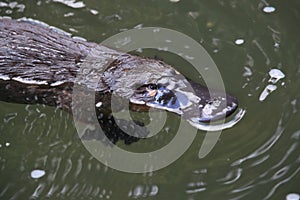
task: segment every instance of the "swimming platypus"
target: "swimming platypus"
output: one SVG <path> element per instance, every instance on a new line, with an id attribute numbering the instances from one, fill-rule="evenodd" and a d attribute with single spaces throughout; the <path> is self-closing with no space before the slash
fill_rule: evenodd
<path id="1" fill-rule="evenodd" d="M 10 102 L 32 104 L 39 103 L 58 107 L 71 113 L 72 93 L 74 84 L 79 84 L 84 89 L 95 91 L 95 106 L 99 101 L 108 113 L 112 94 L 130 102 L 130 109 L 143 111 L 152 108 L 165 110 L 176 113 L 195 123 L 200 123 L 218 120 L 230 115 L 237 109 L 238 103 L 236 98 L 230 95 L 211 90 L 185 77 L 169 65 L 160 60 L 145 58 L 118 51 L 98 44 L 73 37 L 63 31 L 45 24 L 29 21 L 6 19 L 0 19 L 0 100 Z M 90 71 L 83 76 L 77 76 L 82 65 L 87 66 L 94 54 L 95 62 L 91 63 Z M 95 63 L 97 68 L 92 68 Z M 97 84 L 93 80 L 98 79 Z"/>

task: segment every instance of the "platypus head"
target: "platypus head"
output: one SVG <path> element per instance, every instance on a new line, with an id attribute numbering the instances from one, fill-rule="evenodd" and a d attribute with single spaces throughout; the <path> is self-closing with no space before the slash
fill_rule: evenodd
<path id="1" fill-rule="evenodd" d="M 236 98 L 228 94 L 213 91 L 209 91 L 206 87 L 191 81 L 177 79 L 175 84 L 172 80 L 165 81 L 163 78 L 162 83 L 160 79 L 157 83 L 152 83 L 144 85 L 138 88 L 135 92 L 130 98 L 130 102 L 134 104 L 144 105 L 150 107 L 165 110 L 176 113 L 183 116 L 185 118 L 197 123 L 204 122 L 215 121 L 226 117 L 233 113 L 236 109 L 238 105 Z"/>
<path id="2" fill-rule="evenodd" d="M 125 56 L 107 70 L 104 74 L 108 79 L 109 84 L 114 92 L 120 96 L 129 99 L 130 103 L 135 107 L 145 108 L 153 108 L 165 110 L 176 113 L 195 123 L 214 121 L 227 117 L 237 109 L 238 104 L 236 98 L 228 94 L 222 92 L 218 92 L 201 85 L 190 80 L 185 77 L 170 66 L 160 61 L 149 59 L 140 58 L 129 56 Z M 118 67 L 113 66 L 118 65 Z"/>

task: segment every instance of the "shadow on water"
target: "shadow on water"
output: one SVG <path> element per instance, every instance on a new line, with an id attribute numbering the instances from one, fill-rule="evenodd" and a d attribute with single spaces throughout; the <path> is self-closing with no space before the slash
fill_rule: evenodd
<path id="1" fill-rule="evenodd" d="M 242 121 L 234 127 L 223 132 L 212 152 L 202 160 L 198 158 L 199 149 L 206 134 L 200 130 L 192 145 L 181 158 L 168 167 L 152 173 L 138 174 L 127 174 L 112 169 L 100 163 L 88 153 L 78 137 L 71 116 L 59 110 L 39 105 L 19 105 L 0 102 L 0 199 L 7 199 L 133 199 L 137 198 L 154 199 L 285 199 L 291 193 L 299 194 L 299 142 L 300 136 L 299 121 L 300 97 L 298 88 L 300 84 L 299 29 L 300 16 L 299 12 L 300 4 L 296 1 L 283 2 L 211 1 L 180 1 L 176 3 L 169 1 L 113 1 L 23 1 L 0 1 L 0 15 L 18 18 L 25 16 L 40 20 L 89 40 L 100 42 L 104 39 L 121 31 L 135 27 L 160 26 L 183 32 L 201 43 L 213 58 L 219 68 L 228 91 L 238 97 L 240 105 L 248 111 Z M 139 141 L 126 146 L 122 143 L 117 144 L 123 148 L 138 152 L 144 152 L 168 143 L 176 133 L 178 117 L 170 114 L 164 130 L 154 138 Z M 259 97 L 269 83 L 269 71 L 274 68 L 280 69 L 286 76 L 276 83 L 276 89 L 260 102 Z M 180 59 L 171 57 L 164 57 L 165 61 L 179 68 L 183 66 Z M 185 68 L 181 70 L 193 78 L 199 78 L 191 71 Z"/>

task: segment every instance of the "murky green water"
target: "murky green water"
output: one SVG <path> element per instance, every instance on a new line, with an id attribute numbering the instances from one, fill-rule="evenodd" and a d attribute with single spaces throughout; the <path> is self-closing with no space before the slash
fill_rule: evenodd
<path id="1" fill-rule="evenodd" d="M 289 193 L 300 193 L 299 185 L 300 155 L 299 147 L 300 131 L 299 123 L 300 51 L 300 3 L 295 0 L 286 2 L 274 1 L 182 1 L 175 3 L 160 0 L 100 1 L 93 0 L 75 4 L 67 5 L 66 1 L 22 1 L 0 1 L 0 15 L 16 18 L 28 17 L 40 20 L 74 34 L 99 43 L 108 37 L 127 29 L 150 26 L 170 28 L 186 34 L 202 44 L 215 61 L 222 75 L 227 91 L 238 97 L 241 107 L 247 111 L 241 122 L 234 127 L 223 132 L 213 150 L 203 159 L 198 158 L 199 149 L 205 136 L 205 132 L 199 131 L 192 145 L 182 157 L 168 167 L 152 173 L 140 174 L 130 174 L 117 171 L 103 165 L 89 154 L 78 138 L 71 116 L 54 108 L 42 106 L 12 104 L 0 102 L 0 199 L 133 199 L 137 198 L 146 199 L 285 199 Z M 286 76 L 274 85 L 278 87 L 263 101 L 259 101 L 259 96 L 268 84 L 269 72 L 273 68 L 280 69 Z M 193 76 L 192 70 L 182 67 L 182 59 L 156 51 L 157 55 L 189 76 Z M 156 145 L 155 141 L 151 142 L 139 141 L 129 147 L 147 150 Z M 176 134 L 171 132 L 158 137 L 161 141 L 169 141 Z M 31 173 L 38 169 L 45 171 L 45 175 L 36 180 Z M 178 121 L 177 116 L 171 116 L 170 120 Z M 238 44 L 240 38 L 244 43 Z"/>

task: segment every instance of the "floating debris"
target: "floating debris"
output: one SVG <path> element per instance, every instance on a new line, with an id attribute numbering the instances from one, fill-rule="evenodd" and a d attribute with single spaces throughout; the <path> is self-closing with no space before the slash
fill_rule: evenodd
<path id="1" fill-rule="evenodd" d="M 263 8 L 263 12 L 267 13 L 271 13 L 275 11 L 276 10 L 275 7 L 269 6 L 267 6 Z"/>
<path id="2" fill-rule="evenodd" d="M 275 85 L 270 84 L 268 85 L 267 85 L 261 94 L 259 98 L 259 101 L 264 101 L 269 94 L 273 92 L 273 91 L 277 89 L 277 86 Z"/>
<path id="3" fill-rule="evenodd" d="M 269 83 L 273 83 L 268 85 L 267 85 L 264 90 L 261 94 L 259 98 L 260 102 L 261 101 L 265 100 L 268 95 L 272 92 L 277 89 L 277 86 L 272 84 L 275 84 L 281 79 L 285 77 L 285 74 L 281 71 L 278 69 L 272 69 L 269 71 L 270 79 L 268 81 Z M 284 84 L 285 83 L 281 84 L 283 86 Z"/>
<path id="4" fill-rule="evenodd" d="M 181 1 L 179 0 L 170 0 L 170 2 L 175 3 Z"/>
<path id="5" fill-rule="evenodd" d="M 81 1 L 75 2 L 75 0 L 53 0 L 53 2 L 58 2 L 66 5 L 67 6 L 71 7 L 72 8 L 84 8 L 86 5 Z"/>
<path id="6" fill-rule="evenodd" d="M 31 177 L 35 179 L 37 179 L 43 177 L 45 175 L 45 171 L 43 170 L 35 169 L 37 170 L 33 170 L 31 173 Z"/>
<path id="7" fill-rule="evenodd" d="M 276 83 L 281 79 L 285 77 L 285 75 L 281 70 L 277 69 L 271 69 L 269 72 L 270 77 L 271 77 L 268 82 L 270 82 L 274 84 Z"/>
<path id="8" fill-rule="evenodd" d="M 240 39 L 236 39 L 235 42 L 236 45 L 240 45 L 244 44 L 245 40 L 244 42 L 244 39 L 238 38 Z"/>

